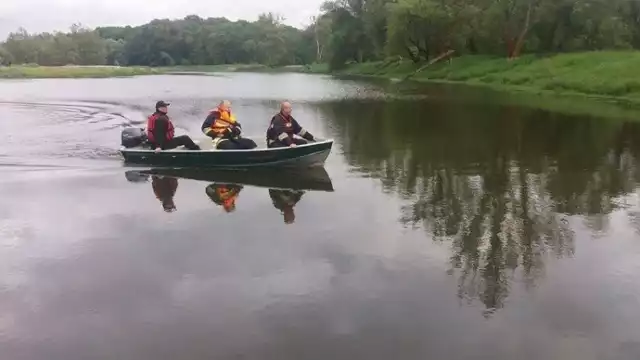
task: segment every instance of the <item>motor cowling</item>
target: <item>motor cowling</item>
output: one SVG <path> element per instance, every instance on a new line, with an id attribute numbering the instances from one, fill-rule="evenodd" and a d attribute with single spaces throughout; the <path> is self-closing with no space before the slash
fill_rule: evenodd
<path id="1" fill-rule="evenodd" d="M 136 128 L 126 128 L 122 130 L 121 137 L 121 145 L 127 148 L 137 147 L 143 145 L 147 141 L 147 137 L 146 133 L 144 129 Z"/>

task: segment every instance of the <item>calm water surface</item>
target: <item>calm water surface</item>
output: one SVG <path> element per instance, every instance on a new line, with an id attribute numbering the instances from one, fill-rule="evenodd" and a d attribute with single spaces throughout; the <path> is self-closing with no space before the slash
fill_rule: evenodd
<path id="1" fill-rule="evenodd" d="M 612 119 L 568 115 L 508 105 L 445 87 L 385 89 L 382 85 L 298 74 L 235 74 L 220 76 L 158 76 L 121 79 L 0 81 L 0 199 L 0 356 L 3 360 L 322 359 L 563 359 L 640 359 L 640 225 L 639 188 L 640 124 Z M 143 172 L 123 166 L 116 151 L 122 128 L 141 125 L 156 100 L 167 100 L 180 132 L 197 134 L 204 115 L 222 98 L 229 98 L 248 135 L 261 136 L 280 99 L 292 100 L 296 117 L 314 134 L 337 140 L 324 170 L 295 176 L 256 173 L 228 175 L 212 172 Z M 221 202 L 215 195 L 224 189 L 238 195 L 234 202 Z"/>

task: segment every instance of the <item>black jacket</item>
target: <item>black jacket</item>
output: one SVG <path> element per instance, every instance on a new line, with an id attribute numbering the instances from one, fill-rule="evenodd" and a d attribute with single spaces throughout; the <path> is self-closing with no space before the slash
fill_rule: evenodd
<path id="1" fill-rule="evenodd" d="M 313 135 L 300 126 L 296 119 L 291 116 L 286 116 L 281 113 L 278 113 L 272 118 L 271 123 L 267 131 L 267 142 L 270 143 L 278 141 L 291 146 L 293 135 L 297 135 L 302 137 L 307 140 L 311 141 L 315 140 Z"/>

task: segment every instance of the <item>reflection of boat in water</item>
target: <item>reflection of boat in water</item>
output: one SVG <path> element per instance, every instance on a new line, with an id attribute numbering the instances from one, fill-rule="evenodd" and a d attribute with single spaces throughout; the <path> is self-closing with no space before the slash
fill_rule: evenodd
<path id="1" fill-rule="evenodd" d="M 252 186 L 273 189 L 324 191 L 332 192 L 334 190 L 331 179 L 326 171 L 323 167 L 313 167 L 315 168 L 297 169 L 269 169 L 231 170 L 204 169 L 190 168 L 158 168 L 143 170 L 135 170 L 127 171 L 125 175 L 129 181 L 138 180 L 147 176 L 155 175 L 166 176 L 202 181 L 219 184 Z"/>

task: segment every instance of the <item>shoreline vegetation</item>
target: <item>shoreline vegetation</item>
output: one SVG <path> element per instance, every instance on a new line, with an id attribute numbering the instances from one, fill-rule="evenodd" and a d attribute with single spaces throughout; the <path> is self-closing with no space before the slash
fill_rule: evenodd
<path id="1" fill-rule="evenodd" d="M 640 51 L 600 51 L 549 55 L 551 56 L 527 55 L 511 60 L 502 57 L 480 56 L 462 56 L 440 61 L 425 67 L 399 58 L 382 61 L 348 64 L 340 70 L 330 71 L 328 64 L 320 64 L 285 66 L 271 66 L 256 64 L 206 65 L 161 67 L 75 66 L 46 66 L 28 65 L 0 66 L 0 79 L 77 78 L 101 78 L 152 75 L 212 75 L 228 72 L 295 73 L 321 74 L 342 77 L 378 79 L 401 85 L 406 81 L 428 84 L 450 84 L 474 87 L 476 92 L 495 91 L 509 96 L 509 101 L 519 105 L 575 113 L 587 113 L 600 116 L 613 115 L 617 117 L 636 118 L 640 107 L 640 74 L 635 69 L 640 60 Z M 573 102 L 576 98 L 583 100 L 598 100 L 596 105 L 586 101 Z M 614 106 L 602 106 L 606 103 Z"/>
<path id="2" fill-rule="evenodd" d="M 0 66 L 0 79 L 24 79 L 69 78 L 103 78 L 126 77 L 141 75 L 154 75 L 163 73 L 158 69 L 147 67 L 131 67 L 109 66 L 79 66 L 75 65 L 61 66 L 16 65 L 11 66 Z"/>
<path id="3" fill-rule="evenodd" d="M 35 79 L 58 78 L 101 78 L 126 77 L 148 75 L 189 75 L 198 74 L 205 75 L 214 73 L 235 72 L 306 72 L 306 68 L 301 65 L 295 65 L 274 67 L 258 64 L 236 64 L 214 65 L 181 66 L 161 67 L 135 66 L 86 65 L 42 66 L 30 64 L 24 65 L 0 66 L 0 79 Z"/>
<path id="4" fill-rule="evenodd" d="M 345 68 L 331 72 L 325 64 L 315 64 L 305 68 L 304 72 L 345 76 L 381 78 L 396 82 L 401 82 L 407 80 L 420 82 L 461 84 L 486 87 L 501 91 L 539 94 L 578 95 L 606 100 L 615 100 L 627 103 L 640 104 L 640 73 L 636 70 L 640 60 L 640 51 L 603 51 L 557 54 L 547 56 L 527 55 L 511 60 L 503 58 L 487 56 L 468 56 L 455 57 L 426 67 L 417 65 L 410 61 L 394 60 L 347 64 Z"/>
<path id="5" fill-rule="evenodd" d="M 163 74 L 179 75 L 192 74 L 213 75 L 224 72 L 294 72 L 366 77 L 389 80 L 391 84 L 405 84 L 405 80 L 423 82 L 472 85 L 482 89 L 495 89 L 505 93 L 531 94 L 568 95 L 628 104 L 640 104 L 640 77 L 635 70 L 640 58 L 640 1 L 622 0 L 539 0 L 535 1 L 463 0 L 327 0 L 307 26 L 299 28 L 287 25 L 279 14 L 263 13 L 254 21 L 192 15 L 174 19 L 156 19 L 138 26 L 112 26 L 89 28 L 74 23 L 67 31 L 35 33 L 19 28 L 0 43 L 0 78 L 94 78 Z M 243 65 L 208 65 L 204 64 L 247 64 Z"/>

